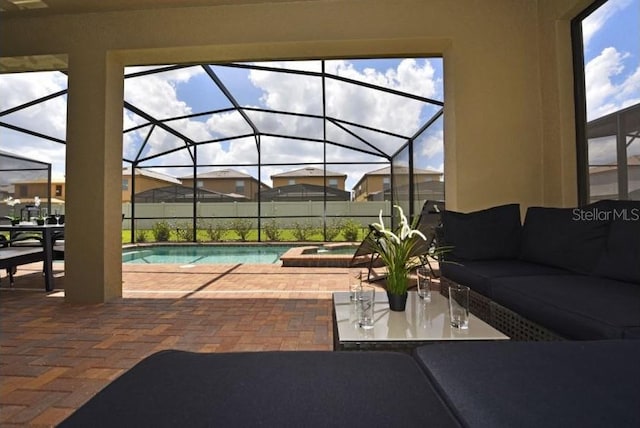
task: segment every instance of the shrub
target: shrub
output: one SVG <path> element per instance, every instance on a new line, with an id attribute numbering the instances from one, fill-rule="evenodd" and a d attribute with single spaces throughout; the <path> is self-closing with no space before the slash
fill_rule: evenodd
<path id="1" fill-rule="evenodd" d="M 342 232 L 344 237 L 346 241 L 350 241 L 353 242 L 358 241 L 359 232 L 360 228 L 360 224 L 350 219 L 343 224 L 342 228 Z"/>
<path id="2" fill-rule="evenodd" d="M 264 225 L 263 229 L 265 233 L 267 236 L 268 240 L 273 241 L 279 241 L 281 238 L 281 231 L 278 227 L 277 223 L 275 219 L 272 219 Z"/>
<path id="3" fill-rule="evenodd" d="M 178 241 L 184 241 L 189 242 L 193 241 L 195 236 L 195 232 L 193 228 L 192 223 L 188 222 L 181 222 L 176 225 L 176 233 Z"/>
<path id="4" fill-rule="evenodd" d="M 143 243 L 147 242 L 147 239 L 146 232 L 147 231 L 138 229 L 137 231 L 136 229 L 136 237 L 135 241 L 138 243 Z"/>
<path id="5" fill-rule="evenodd" d="M 228 226 L 223 222 L 219 222 L 214 224 L 208 222 L 204 227 L 205 231 L 210 241 L 222 241 L 222 240 L 228 229 Z"/>
<path id="6" fill-rule="evenodd" d="M 333 241 L 340 233 L 343 227 L 342 221 L 338 219 L 334 219 L 326 226 L 325 239 L 327 241 Z"/>
<path id="7" fill-rule="evenodd" d="M 240 218 L 232 220 L 230 228 L 236 232 L 240 238 L 241 241 L 246 241 L 247 235 L 251 231 L 252 225 L 252 221 L 248 219 Z"/>
<path id="8" fill-rule="evenodd" d="M 166 221 L 163 220 L 154 224 L 152 229 L 152 233 L 156 242 L 165 242 L 169 241 L 171 229 L 171 225 Z"/>
<path id="9" fill-rule="evenodd" d="M 318 229 L 314 228 L 310 222 L 301 223 L 295 222 L 292 224 L 293 230 L 293 234 L 297 241 L 305 241 L 309 240 L 310 236 L 318 233 Z"/>

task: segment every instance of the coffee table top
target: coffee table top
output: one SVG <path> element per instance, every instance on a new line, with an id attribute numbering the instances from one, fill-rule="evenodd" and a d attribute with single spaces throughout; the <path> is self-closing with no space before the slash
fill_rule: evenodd
<path id="1" fill-rule="evenodd" d="M 358 342 L 418 342 L 467 340 L 506 340 L 510 338 L 503 334 L 472 314 L 469 319 L 469 329 L 463 330 L 450 327 L 448 309 L 448 299 L 436 292 L 431 292 L 431 302 L 425 302 L 417 296 L 415 291 L 409 293 L 405 312 L 395 312 L 389 310 L 387 297 L 385 292 L 379 290 L 376 294 L 374 311 L 375 315 L 374 329 L 365 330 L 357 326 L 357 317 L 354 303 L 350 301 L 349 292 L 333 292 L 333 299 L 337 337 L 337 343 Z"/>

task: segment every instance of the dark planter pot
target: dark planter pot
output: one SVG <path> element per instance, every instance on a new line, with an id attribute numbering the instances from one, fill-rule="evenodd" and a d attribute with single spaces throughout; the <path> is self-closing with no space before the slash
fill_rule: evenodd
<path id="1" fill-rule="evenodd" d="M 37 221 L 37 225 L 44 225 L 44 223 L 45 223 L 43 219 L 38 219 Z"/>
<path id="2" fill-rule="evenodd" d="M 19 224 L 20 220 L 11 220 L 11 225 L 13 225 L 14 226 Z"/>
<path id="3" fill-rule="evenodd" d="M 393 294 L 387 291 L 387 295 L 389 303 L 389 308 L 393 311 L 400 312 L 405 311 L 408 293 L 406 292 L 403 294 Z"/>

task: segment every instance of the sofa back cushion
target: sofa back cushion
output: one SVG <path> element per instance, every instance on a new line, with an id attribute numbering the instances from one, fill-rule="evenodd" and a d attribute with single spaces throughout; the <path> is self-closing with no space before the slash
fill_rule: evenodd
<path id="1" fill-rule="evenodd" d="M 609 221 L 605 219 L 596 218 L 591 214 L 596 208 L 593 205 L 581 208 L 562 208 L 530 207 L 527 211 L 523 228 L 521 259 L 531 262 L 540 263 L 561 268 L 580 273 L 589 273 L 593 271 L 595 265 L 604 249 L 607 237 Z"/>
<path id="2" fill-rule="evenodd" d="M 453 247 L 451 251 L 445 255 L 445 259 L 461 261 L 469 260 L 508 259 L 518 258 L 521 238 L 521 225 L 519 204 L 508 204 L 468 213 L 464 213 L 446 210 L 442 214 L 444 245 Z"/>
<path id="3" fill-rule="evenodd" d="M 608 236 L 604 250 L 596 266 L 594 274 L 623 281 L 640 283 L 640 201 L 606 201 L 607 211 L 603 216 L 608 216 L 611 220 Z"/>

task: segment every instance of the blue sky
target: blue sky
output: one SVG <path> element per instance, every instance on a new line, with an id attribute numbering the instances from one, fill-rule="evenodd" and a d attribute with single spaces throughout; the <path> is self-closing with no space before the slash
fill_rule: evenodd
<path id="1" fill-rule="evenodd" d="M 610 0 L 584 22 L 588 120 L 640 102 L 640 0 Z M 126 79 L 125 99 L 160 118 L 224 108 L 230 106 L 200 67 L 191 67 L 144 78 Z M 321 113 L 320 80 L 303 76 L 283 77 L 282 73 L 260 72 L 220 66 L 212 67 L 241 105 L 317 114 Z M 327 113 L 374 127 L 411 132 L 433 114 L 435 109 L 419 102 L 399 103 L 400 97 L 363 90 L 335 81 L 327 81 Z M 443 72 L 441 59 L 383 59 L 379 60 L 335 60 L 326 62 L 327 71 L 340 76 L 385 86 L 439 100 L 443 100 Z M 54 72 L 0 75 L 0 111 L 65 88 L 66 75 Z M 64 139 L 66 123 L 66 98 L 60 97 L 16 114 L 1 117 L 2 121 Z M 53 163 L 54 176 L 64 176 L 64 151 L 61 145 L 0 127 L 1 149 Z M 198 141 L 247 133 L 248 127 L 236 112 L 183 120 L 178 126 L 186 135 Z M 263 162 L 283 163 L 300 161 L 321 164 L 323 156 L 321 145 L 264 137 Z M 253 137 L 226 143 L 209 144 L 198 151 L 201 163 L 230 163 L 245 164 L 258 161 Z M 323 135 L 318 120 L 251 113 L 251 118 L 263 128 L 276 132 L 287 129 L 294 135 Z M 418 140 L 419 168 L 443 169 L 443 136 L 441 119 L 430 131 Z M 382 159 L 332 146 L 326 154 L 330 161 L 372 162 Z M 347 187 L 351 187 L 364 173 L 382 166 L 371 164 L 328 167 L 333 170 L 345 169 L 349 176 Z M 178 146 L 182 143 L 166 133 L 154 132 L 148 153 Z M 146 129 L 124 135 L 125 156 L 134 156 L 146 135 Z M 320 72 L 319 61 L 275 62 L 271 65 Z M 358 131 L 365 139 L 374 141 L 389 152 L 399 143 L 392 137 L 380 137 L 366 131 Z M 270 183 L 269 175 L 297 168 L 294 164 L 263 168 L 262 182 Z M 187 164 L 186 152 L 182 152 L 154 162 L 159 166 L 170 164 Z M 327 131 L 331 138 L 347 143 L 362 144 L 331 125 Z M 144 122 L 139 116 L 124 112 L 125 129 Z M 256 176 L 255 168 L 239 166 L 235 168 Z M 185 175 L 188 170 L 172 170 L 171 175 Z M 599 155 L 597 146 L 590 154 L 596 160 Z"/>

